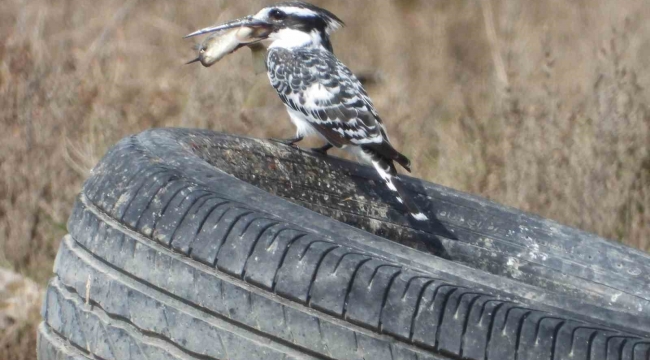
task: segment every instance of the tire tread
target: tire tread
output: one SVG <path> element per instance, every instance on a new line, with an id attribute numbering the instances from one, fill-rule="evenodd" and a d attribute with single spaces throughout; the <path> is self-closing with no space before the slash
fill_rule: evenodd
<path id="1" fill-rule="evenodd" d="M 487 360 L 524 359 L 647 359 L 650 348 L 649 338 L 555 314 L 518 301 L 498 290 L 485 287 L 472 288 L 443 273 L 430 273 L 343 240 L 285 220 L 250 203 L 214 191 L 197 178 L 160 163 L 135 137 L 126 139 L 113 148 L 84 187 L 69 222 L 70 235 L 62 242 L 56 269 L 57 278 L 50 284 L 44 312 L 45 325 L 83 349 L 89 344 L 105 358 L 130 358 L 118 344 L 100 344 L 97 339 L 124 338 L 143 348 L 132 358 L 265 359 L 456 359 Z M 100 284 L 90 292 L 90 306 L 84 303 L 83 295 L 88 275 Z M 220 346 L 204 346 L 208 333 Z M 87 321 L 94 316 L 98 325 L 88 329 Z M 150 320 L 155 308 L 160 317 Z"/>

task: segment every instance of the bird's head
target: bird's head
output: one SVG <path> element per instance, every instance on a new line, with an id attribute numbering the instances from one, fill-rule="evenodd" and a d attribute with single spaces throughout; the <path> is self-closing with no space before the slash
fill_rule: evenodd
<path id="1" fill-rule="evenodd" d="M 332 51 L 329 35 L 344 25 L 338 17 L 326 10 L 311 4 L 303 2 L 285 2 L 266 7 L 254 14 L 216 26 L 202 29 L 185 36 L 189 37 L 212 32 L 245 27 L 253 29 L 247 44 L 251 44 L 266 40 L 270 41 L 270 47 L 282 47 L 289 48 L 305 46 L 323 47 Z"/>

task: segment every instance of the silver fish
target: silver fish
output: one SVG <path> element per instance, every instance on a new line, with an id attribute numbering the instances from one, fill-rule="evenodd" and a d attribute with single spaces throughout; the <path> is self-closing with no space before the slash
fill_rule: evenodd
<path id="1" fill-rule="evenodd" d="M 241 47 L 256 40 L 250 36 L 254 34 L 256 29 L 245 27 L 241 27 L 226 31 L 220 32 L 208 37 L 198 46 L 199 54 L 197 58 L 192 60 L 187 63 L 188 64 L 200 61 L 203 66 L 209 67 L 219 61 L 227 55 L 235 51 Z"/>

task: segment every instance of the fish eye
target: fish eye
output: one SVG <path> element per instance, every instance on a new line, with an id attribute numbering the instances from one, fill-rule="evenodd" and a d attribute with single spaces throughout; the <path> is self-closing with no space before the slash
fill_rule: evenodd
<path id="1" fill-rule="evenodd" d="M 270 10 L 268 15 L 269 17 L 270 18 L 274 20 L 281 20 L 285 18 L 286 17 L 286 13 L 276 8 L 275 8 L 271 10 Z"/>

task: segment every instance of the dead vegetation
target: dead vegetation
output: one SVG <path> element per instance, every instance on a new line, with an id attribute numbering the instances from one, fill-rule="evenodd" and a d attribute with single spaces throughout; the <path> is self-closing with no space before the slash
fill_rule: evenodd
<path id="1" fill-rule="evenodd" d="M 465 1 L 387 0 L 383 1 L 317 2 L 341 16 L 349 25 L 333 38 L 337 55 L 355 71 L 379 80 L 368 89 L 387 124 L 394 143 L 413 159 L 416 176 L 491 199 L 650 251 L 650 96 L 650 23 L 650 3 L 636 0 L 550 0 L 526 2 L 495 0 Z M 251 12 L 263 4 L 258 1 L 207 1 L 177 2 L 136 0 L 85 1 L 5 0 L 0 5 L 0 264 L 44 284 L 51 273 L 52 264 L 74 197 L 91 167 L 113 143 L 125 135 L 160 126 L 200 127 L 254 136 L 284 137 L 294 132 L 282 107 L 262 75 L 254 75 L 247 49 L 234 54 L 210 69 L 181 65 L 195 56 L 191 42 L 180 37 L 198 28 Z M 0 339 L 0 359 L 34 359 L 34 317 L 22 325 Z"/>

